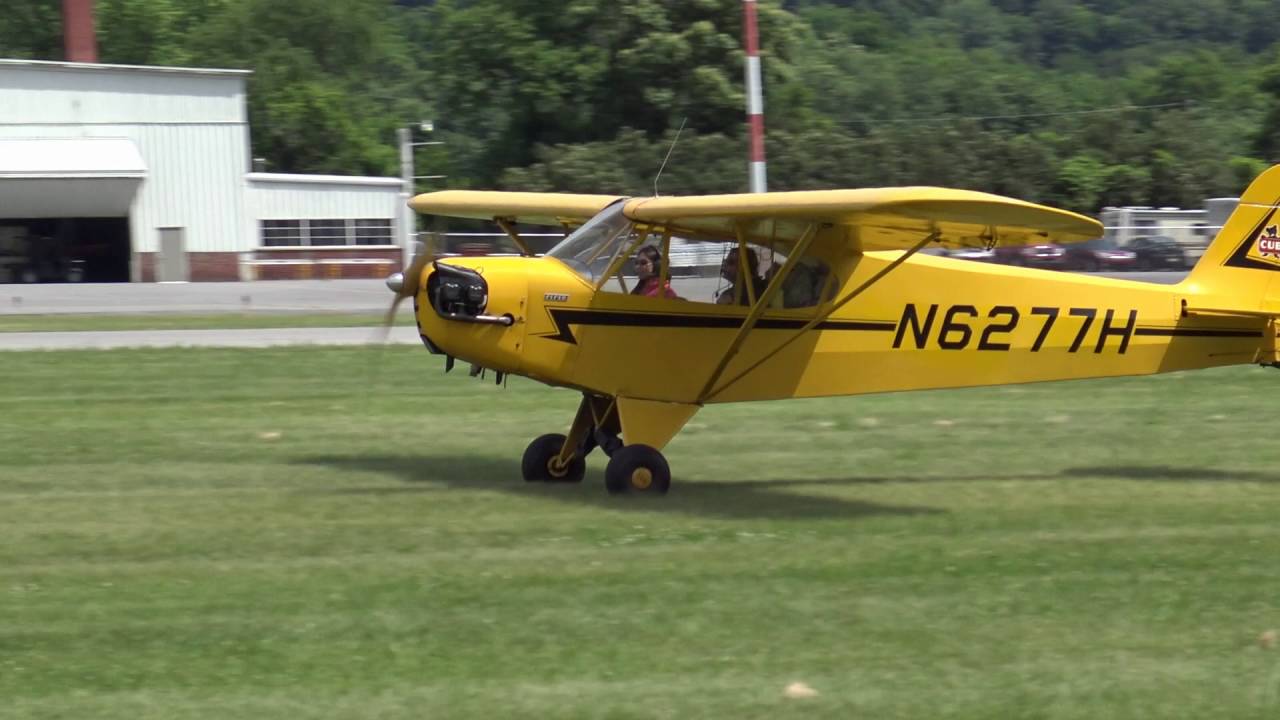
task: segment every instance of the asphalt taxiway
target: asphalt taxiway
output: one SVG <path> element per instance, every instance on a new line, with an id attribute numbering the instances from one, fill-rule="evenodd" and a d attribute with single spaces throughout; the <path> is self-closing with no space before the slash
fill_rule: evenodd
<path id="1" fill-rule="evenodd" d="M 0 315 L 109 315 L 259 313 L 264 314 L 383 313 L 393 298 L 382 280 L 308 280 L 213 283 L 153 284 L 149 283 L 0 285 Z M 177 330 L 146 330 L 0 333 L 0 350 L 52 350 L 148 347 L 266 347 L 292 345 L 420 344 L 415 327 L 397 324 L 388 332 L 382 327 L 334 327 Z M 1125 273 L 1108 275 L 1121 279 L 1170 284 L 1182 279 L 1186 273 Z M 402 303 L 398 315 L 411 318 L 411 303 Z"/>

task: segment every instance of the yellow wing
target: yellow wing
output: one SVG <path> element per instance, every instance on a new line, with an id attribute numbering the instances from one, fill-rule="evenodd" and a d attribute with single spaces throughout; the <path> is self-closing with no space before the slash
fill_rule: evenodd
<path id="1" fill-rule="evenodd" d="M 878 188 L 683 197 L 637 198 L 628 201 L 624 213 L 637 222 L 664 226 L 698 235 L 731 238 L 736 226 L 747 225 L 746 233 L 755 240 L 767 238 L 786 243 L 799 237 L 810 223 L 827 223 L 844 232 L 824 233 L 819 237 L 844 239 L 852 251 L 908 249 L 933 232 L 939 232 L 939 244 L 952 247 L 969 246 L 1019 245 L 1035 242 L 1074 243 L 1102 236 L 1102 226 L 1096 220 L 1071 212 L 992 194 L 934 187 Z"/>
<path id="2" fill-rule="evenodd" d="M 618 196 L 574 194 L 455 190 L 419 194 L 410 201 L 410 206 L 419 213 L 452 217 L 490 220 L 502 219 L 524 224 L 560 226 L 580 224 L 597 214 L 610 204 L 623 198 Z"/>

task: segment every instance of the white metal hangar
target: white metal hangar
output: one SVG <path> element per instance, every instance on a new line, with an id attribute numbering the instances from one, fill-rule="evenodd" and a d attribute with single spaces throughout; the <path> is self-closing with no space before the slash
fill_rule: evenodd
<path id="1" fill-rule="evenodd" d="M 402 260 L 405 185 L 400 178 L 302 175 L 253 172 L 246 100 L 247 71 L 132 66 L 0 59 L 0 282 L 208 280 L 302 277 L 381 277 Z"/>

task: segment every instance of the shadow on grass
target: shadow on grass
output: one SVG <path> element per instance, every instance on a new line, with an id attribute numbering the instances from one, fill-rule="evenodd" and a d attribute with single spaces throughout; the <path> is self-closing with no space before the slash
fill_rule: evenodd
<path id="1" fill-rule="evenodd" d="M 1229 482 L 1254 482 L 1267 483 L 1280 481 L 1280 473 L 1188 467 L 1123 465 L 1119 466 L 1095 466 L 1068 468 L 1056 472 L 1030 473 L 1005 473 L 899 476 L 870 476 L 829 479 L 808 479 L 793 482 L 806 485 L 854 485 L 907 484 L 982 481 L 1057 481 L 1087 478 L 1107 478 L 1125 480 L 1178 483 Z M 722 483 L 730 486 L 736 483 Z"/>
<path id="2" fill-rule="evenodd" d="M 1093 467 L 1070 468 L 1061 472 L 1062 477 L 1109 477 L 1122 479 L 1167 482 L 1280 482 L 1280 473 L 1239 470 L 1227 470 L 1208 468 L 1185 468 L 1165 466 L 1119 466 L 1111 467 L 1099 466 Z"/>
<path id="3" fill-rule="evenodd" d="M 591 471 L 582 484 L 524 483 L 518 463 L 467 457 L 433 456 L 386 456 L 340 457 L 308 457 L 297 462 L 349 471 L 376 472 L 393 476 L 408 484 L 394 487 L 346 489 L 338 492 L 358 494 L 388 494 L 438 491 L 442 489 L 473 489 L 496 490 L 516 495 L 552 499 L 615 510 L 659 511 L 729 518 L 830 518 L 852 519 L 886 515 L 904 516 L 941 513 L 937 508 L 887 505 L 869 502 L 798 494 L 786 490 L 811 484 L 828 485 L 841 484 L 839 480 L 751 480 L 708 483 L 682 483 L 676 478 L 671 492 L 667 497 L 609 496 L 604 489 L 602 473 Z M 860 484 L 862 479 L 850 478 L 846 484 Z"/>
<path id="4" fill-rule="evenodd" d="M 883 515 L 917 515 L 945 512 L 928 506 L 901 506 L 801 494 L 802 487 L 851 487 L 864 485 L 991 481 L 1060 481 L 1081 478 L 1108 478 L 1154 482 L 1277 482 L 1280 474 L 1251 471 L 1161 466 L 1088 466 L 1043 473 L 970 474 L 788 479 L 741 479 L 706 483 L 674 481 L 672 493 L 666 497 L 614 497 L 604 492 L 602 473 L 591 470 L 582 484 L 523 483 L 519 464 L 509 460 L 478 458 L 474 456 L 374 456 L 352 457 L 324 456 L 303 459 L 297 462 L 349 471 L 376 472 L 392 476 L 406 484 L 388 487 L 346 489 L 338 492 L 369 495 L 441 491 L 445 489 L 475 489 L 496 490 L 515 495 L 552 499 L 617 510 L 661 511 L 730 518 L 855 518 Z"/>
<path id="5" fill-rule="evenodd" d="M 905 484 L 986 481 L 1057 481 L 1085 478 L 1110 478 L 1114 479 L 1173 483 L 1220 482 L 1280 482 L 1280 473 L 1205 468 L 1161 466 L 1089 466 L 1064 469 L 1056 472 L 1032 473 L 1005 473 L 899 476 L 870 476 L 829 479 L 811 479 L 790 481 L 802 485 L 860 485 Z M 749 485 L 754 481 L 721 483 L 722 486 Z"/>

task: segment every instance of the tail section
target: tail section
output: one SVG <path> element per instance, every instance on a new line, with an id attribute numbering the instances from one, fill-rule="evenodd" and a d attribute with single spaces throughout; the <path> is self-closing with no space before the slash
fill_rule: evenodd
<path id="1" fill-rule="evenodd" d="M 1188 310 L 1210 310 L 1231 314 L 1271 316 L 1280 314 L 1280 164 L 1264 172 L 1250 184 L 1241 198 L 1238 206 L 1187 277 L 1178 287 L 1185 293 Z"/>

